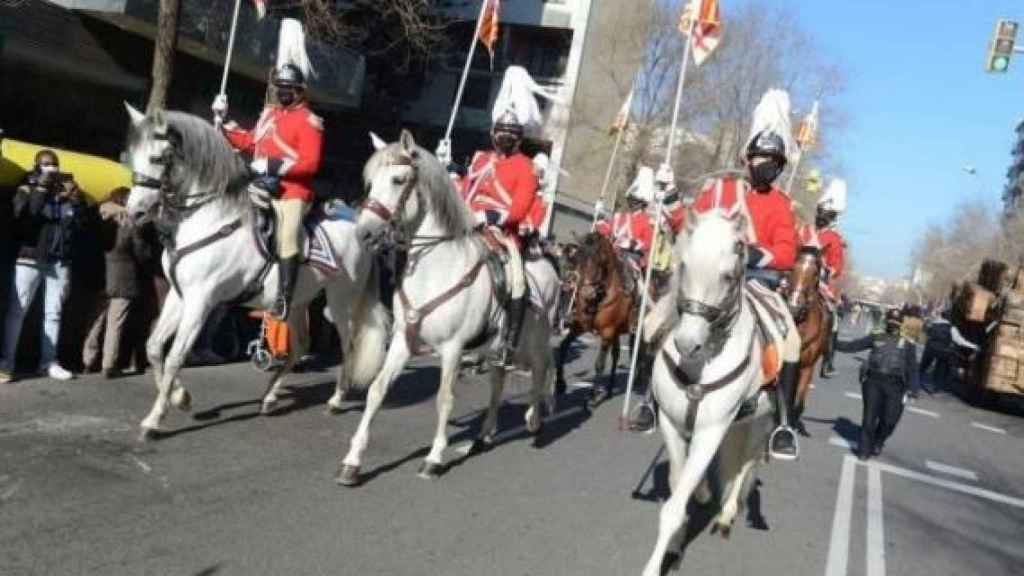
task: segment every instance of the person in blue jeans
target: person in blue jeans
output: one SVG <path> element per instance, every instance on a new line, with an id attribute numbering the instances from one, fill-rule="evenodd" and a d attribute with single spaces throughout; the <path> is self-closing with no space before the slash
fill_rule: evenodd
<path id="1" fill-rule="evenodd" d="M 44 308 L 40 356 L 40 371 L 53 379 L 68 380 L 74 376 L 57 362 L 57 350 L 62 310 L 69 288 L 69 271 L 78 232 L 84 226 L 86 206 L 79 190 L 70 175 L 60 173 L 58 157 L 53 151 L 43 150 L 36 154 L 34 168 L 16 192 L 12 201 L 17 259 L 10 289 L 0 359 L 0 383 L 9 382 L 13 379 L 18 341 L 25 316 L 40 286 L 44 293 Z"/>

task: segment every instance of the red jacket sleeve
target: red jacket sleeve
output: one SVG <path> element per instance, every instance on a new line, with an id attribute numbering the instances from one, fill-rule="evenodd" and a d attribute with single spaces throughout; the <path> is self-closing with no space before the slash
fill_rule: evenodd
<path id="1" fill-rule="evenodd" d="M 518 170 L 513 190 L 510 190 L 512 201 L 505 224 L 513 227 L 517 226 L 528 215 L 537 196 L 538 183 L 531 166 L 525 161 Z"/>
<path id="2" fill-rule="evenodd" d="M 780 202 L 773 217 L 773 225 L 771 230 L 769 244 L 761 247 L 770 253 L 772 258 L 767 267 L 777 270 L 791 270 L 795 264 L 798 242 L 797 233 L 794 216 L 788 202 Z"/>
<path id="3" fill-rule="evenodd" d="M 305 122 L 297 134 L 296 151 L 298 155 L 298 159 L 286 169 L 282 175 L 282 180 L 307 181 L 313 178 L 318 171 L 321 163 L 322 153 L 322 126 L 318 117 L 310 112 L 305 116 Z"/>
<path id="4" fill-rule="evenodd" d="M 824 255 L 824 260 L 830 271 L 832 281 L 841 278 L 843 274 L 845 265 L 845 246 L 841 237 L 832 231 L 829 236 Z"/>
<path id="5" fill-rule="evenodd" d="M 222 127 L 223 133 L 233 148 L 243 152 L 252 152 L 255 143 L 253 135 L 251 131 L 243 129 L 233 122 Z"/>
<path id="6" fill-rule="evenodd" d="M 650 253 L 653 242 L 653 224 L 650 217 L 645 216 L 642 220 L 640 225 L 637 227 L 635 239 L 640 246 L 642 251 L 645 255 Z"/>

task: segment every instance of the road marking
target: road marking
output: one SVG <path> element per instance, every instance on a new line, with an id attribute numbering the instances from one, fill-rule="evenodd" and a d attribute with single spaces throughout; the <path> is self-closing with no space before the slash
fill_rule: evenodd
<path id="1" fill-rule="evenodd" d="M 992 426 L 977 422 L 972 422 L 971 426 L 979 429 L 984 430 L 998 434 L 1004 435 L 1008 432 L 1004 429 Z"/>
<path id="2" fill-rule="evenodd" d="M 907 406 L 906 410 L 913 413 L 922 415 L 927 416 L 933 418 L 941 418 L 939 413 L 923 409 L 912 406 Z"/>
<path id="3" fill-rule="evenodd" d="M 885 472 L 906 478 L 953 491 L 1024 509 L 1024 499 L 1015 497 L 955 481 L 930 476 L 922 473 L 875 461 L 865 462 L 864 466 L 877 468 Z"/>
<path id="4" fill-rule="evenodd" d="M 848 558 L 855 476 L 856 472 L 854 456 L 846 455 L 843 460 L 835 507 L 825 576 L 847 576 Z"/>
<path id="5" fill-rule="evenodd" d="M 886 572 L 885 563 L 885 552 L 884 529 L 881 478 L 881 471 L 877 468 L 870 468 L 868 472 L 868 480 L 866 546 L 866 576 L 885 576 Z"/>
<path id="6" fill-rule="evenodd" d="M 842 437 L 837 436 L 833 436 L 828 442 L 832 445 L 856 451 L 858 444 L 850 441 Z"/>
<path id="7" fill-rule="evenodd" d="M 948 465 L 938 462 L 927 460 L 925 464 L 927 468 L 937 472 L 970 480 L 976 482 L 978 481 L 978 477 L 976 473 L 970 470 Z"/>
<path id="8" fill-rule="evenodd" d="M 862 400 L 862 396 L 860 393 L 852 392 L 846 392 L 845 395 L 846 397 L 859 400 Z"/>

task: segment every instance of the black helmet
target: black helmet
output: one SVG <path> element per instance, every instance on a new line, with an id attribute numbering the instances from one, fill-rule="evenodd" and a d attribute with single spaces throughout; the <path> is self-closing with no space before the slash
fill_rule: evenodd
<path id="1" fill-rule="evenodd" d="M 775 133 L 770 131 L 765 130 L 760 132 L 752 139 L 747 148 L 746 153 L 747 160 L 758 156 L 775 158 L 780 161 L 780 164 L 785 165 L 786 161 L 786 156 L 785 143 L 782 137 Z"/>
<path id="2" fill-rule="evenodd" d="M 274 70 L 272 76 L 272 84 L 276 86 L 290 86 L 304 89 L 306 85 L 304 75 L 298 67 L 292 64 L 285 64 Z"/>

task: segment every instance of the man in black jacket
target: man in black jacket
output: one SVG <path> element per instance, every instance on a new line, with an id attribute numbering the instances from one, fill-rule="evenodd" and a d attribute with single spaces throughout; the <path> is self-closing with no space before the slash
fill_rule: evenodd
<path id="1" fill-rule="evenodd" d="M 56 361 L 62 309 L 70 284 L 69 266 L 75 251 L 76 236 L 85 223 L 85 205 L 80 191 L 70 175 L 60 173 L 57 155 L 48 149 L 36 154 L 34 169 L 18 189 L 13 200 L 13 210 L 17 259 L 8 301 L 0 362 L 0 383 L 9 382 L 13 377 L 17 346 L 24 318 L 39 287 L 43 285 L 44 297 L 43 331 L 40 352 L 40 371 L 55 379 L 68 380 L 74 376 Z"/>
<path id="2" fill-rule="evenodd" d="M 897 308 L 887 311 L 885 318 L 886 324 L 885 333 L 877 336 L 868 336 L 852 341 L 838 341 L 836 347 L 838 351 L 852 353 L 871 350 L 869 357 L 861 366 L 860 378 L 862 385 L 863 415 L 861 439 L 857 454 L 862 461 L 880 454 L 887 440 L 893 432 L 903 412 L 904 397 L 909 387 L 914 388 L 918 376 L 915 344 L 901 334 L 902 314 Z"/>

